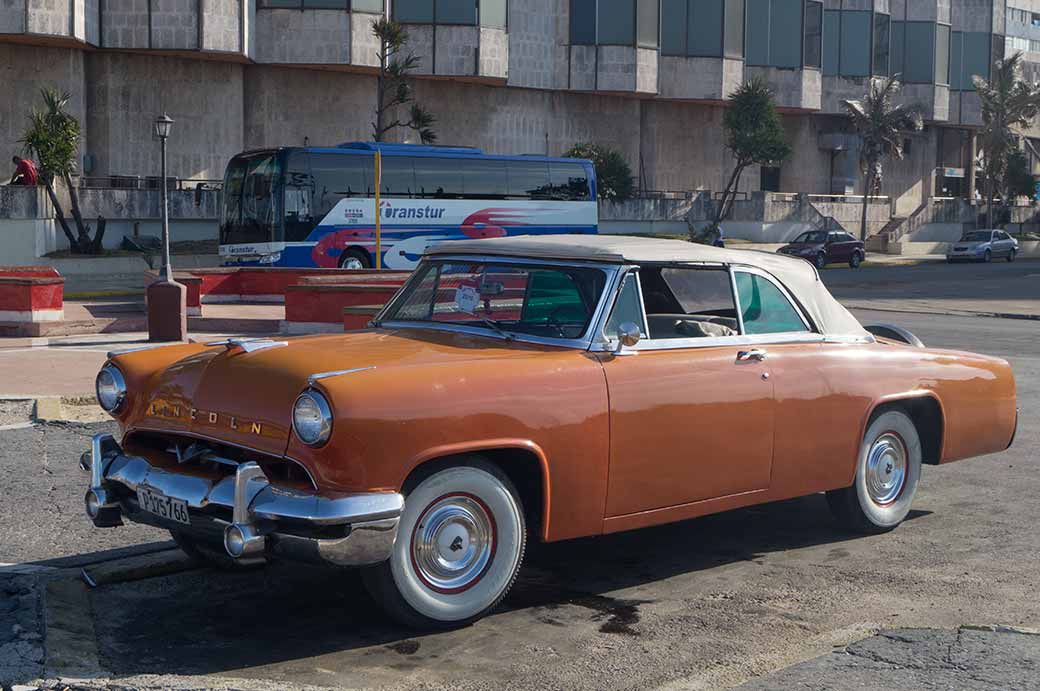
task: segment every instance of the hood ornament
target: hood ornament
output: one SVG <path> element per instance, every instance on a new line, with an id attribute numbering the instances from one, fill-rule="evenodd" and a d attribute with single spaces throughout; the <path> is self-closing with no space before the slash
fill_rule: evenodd
<path id="1" fill-rule="evenodd" d="M 224 340 L 205 343 L 206 346 L 224 346 L 229 350 L 238 348 L 247 353 L 253 352 L 269 348 L 287 346 L 288 341 L 276 341 L 264 338 L 229 338 Z"/>

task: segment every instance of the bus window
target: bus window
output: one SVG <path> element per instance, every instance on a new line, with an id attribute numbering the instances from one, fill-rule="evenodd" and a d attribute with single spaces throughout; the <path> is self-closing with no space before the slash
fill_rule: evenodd
<path id="1" fill-rule="evenodd" d="M 397 156 L 383 156 L 381 172 L 381 194 L 388 197 L 409 198 L 415 196 L 416 185 L 412 158 Z"/>
<path id="2" fill-rule="evenodd" d="M 309 174 L 312 198 L 311 207 L 316 222 L 320 222 L 332 209 L 341 198 L 363 198 L 370 195 L 373 183 L 373 159 L 369 156 L 340 154 L 300 152 L 299 156 L 309 163 Z"/>
<path id="3" fill-rule="evenodd" d="M 509 161 L 507 165 L 508 173 L 508 188 L 507 192 L 510 197 L 541 199 L 547 198 L 548 184 L 548 164 L 543 161 Z"/>
<path id="4" fill-rule="evenodd" d="M 264 153 L 241 158 L 230 166 L 229 174 L 232 178 L 232 189 L 239 188 L 240 196 L 233 192 L 227 196 L 226 206 L 233 212 L 234 197 L 239 197 L 237 218 L 230 217 L 222 230 L 222 239 L 223 244 L 266 243 L 281 240 L 278 207 L 280 200 L 279 189 L 280 175 L 277 154 Z M 241 164 L 243 176 L 240 188 L 234 179 L 238 174 L 235 170 Z"/>
<path id="5" fill-rule="evenodd" d="M 418 197 L 423 198 L 446 199 L 463 198 L 463 178 L 460 166 L 460 159 L 450 158 L 416 157 L 414 163 L 415 183 Z"/>
<path id="6" fill-rule="evenodd" d="M 237 227 L 241 219 L 241 194 L 246 168 L 246 159 L 239 157 L 232 159 L 227 168 L 223 188 L 223 209 L 220 230 L 220 240 L 222 244 L 231 243 Z"/>
<path id="7" fill-rule="evenodd" d="M 315 217 L 312 203 L 315 185 L 310 166 L 310 154 L 302 151 L 294 151 L 289 156 L 285 165 L 284 182 L 284 233 L 286 241 L 294 242 L 306 240 L 308 236 L 320 219 Z"/>
<path id="8" fill-rule="evenodd" d="M 584 166 L 579 163 L 549 162 L 550 180 L 549 198 L 557 200 L 586 201 L 590 199 L 589 183 L 587 173 Z"/>
<path id="9" fill-rule="evenodd" d="M 507 175 L 506 162 L 501 160 L 485 159 L 467 159 L 461 162 L 464 181 L 464 196 L 469 199 L 503 199 L 507 193 Z"/>

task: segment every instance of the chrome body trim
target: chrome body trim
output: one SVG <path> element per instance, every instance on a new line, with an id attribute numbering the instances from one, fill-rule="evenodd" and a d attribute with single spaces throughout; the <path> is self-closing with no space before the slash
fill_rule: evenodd
<path id="1" fill-rule="evenodd" d="M 244 352 L 249 353 L 270 348 L 288 346 L 288 341 L 276 341 L 265 338 L 229 338 L 225 340 L 204 343 L 207 347 L 219 346 L 223 346 L 230 350 L 235 348 L 239 348 Z"/>
<path id="2" fill-rule="evenodd" d="M 403 495 L 390 492 L 326 494 L 272 485 L 256 462 L 239 464 L 235 475 L 217 480 L 175 472 L 151 465 L 145 458 L 125 454 L 111 435 L 101 434 L 93 437 L 91 454 L 91 491 L 108 500 L 102 507 L 112 511 L 103 523 L 91 516 L 99 527 L 122 524 L 110 522 L 113 516 L 181 530 L 190 534 L 207 535 L 206 527 L 216 522 L 225 534 L 232 527 L 239 528 L 252 548 L 234 557 L 255 557 L 263 549 L 284 555 L 302 553 L 328 556 L 317 560 L 341 566 L 377 563 L 389 557 L 396 535 L 397 524 L 404 506 Z M 136 493 L 139 486 L 187 502 L 193 525 L 188 528 L 145 513 L 136 506 Z M 339 526 L 349 533 L 342 537 L 318 537 L 322 530 Z M 215 508 L 231 512 L 231 523 L 207 511 Z M 212 541 L 212 529 L 207 536 Z"/>
<path id="3" fill-rule="evenodd" d="M 925 347 L 924 343 L 916 336 L 911 332 L 899 326 L 885 323 L 877 323 L 863 326 L 863 328 L 873 335 L 903 342 L 914 347 L 923 348 Z"/>
<path id="4" fill-rule="evenodd" d="M 310 386 L 314 386 L 316 382 L 325 379 L 375 369 L 375 366 L 364 366 L 366 367 L 361 367 L 317 373 L 309 375 L 308 379 L 308 383 Z"/>
<path id="5" fill-rule="evenodd" d="M 159 344 L 147 344 L 117 349 L 107 352 L 106 358 L 111 359 L 118 356 L 130 353 L 168 347 L 182 344 L 176 343 L 161 343 Z"/>

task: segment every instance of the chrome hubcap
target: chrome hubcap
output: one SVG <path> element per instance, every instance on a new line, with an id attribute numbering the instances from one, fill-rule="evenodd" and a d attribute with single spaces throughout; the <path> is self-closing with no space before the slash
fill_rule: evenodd
<path id="1" fill-rule="evenodd" d="M 902 439 L 893 433 L 885 433 L 874 442 L 870 449 L 866 460 L 865 479 L 868 496 L 876 504 L 883 506 L 893 503 L 900 496 L 906 480 L 907 454 Z"/>
<path id="2" fill-rule="evenodd" d="M 361 261 L 355 257 L 349 257 L 343 261 L 342 268 L 346 269 L 355 270 L 360 270 L 364 268 Z"/>
<path id="3" fill-rule="evenodd" d="M 457 494 L 440 498 L 425 510 L 412 536 L 411 553 L 413 564 L 417 574 L 426 585 L 437 592 L 450 593 L 460 592 L 473 586 L 482 578 L 494 554 L 496 533 L 494 522 L 483 502 L 469 495 Z"/>

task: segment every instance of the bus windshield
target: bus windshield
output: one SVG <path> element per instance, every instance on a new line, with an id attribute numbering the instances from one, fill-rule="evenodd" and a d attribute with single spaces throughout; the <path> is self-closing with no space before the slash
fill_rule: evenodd
<path id="1" fill-rule="evenodd" d="M 273 152 L 239 155 L 229 163 L 225 177 L 220 238 L 221 245 L 244 245 L 246 249 L 253 246 L 281 241 L 280 204 L 280 166 L 277 153 Z"/>

